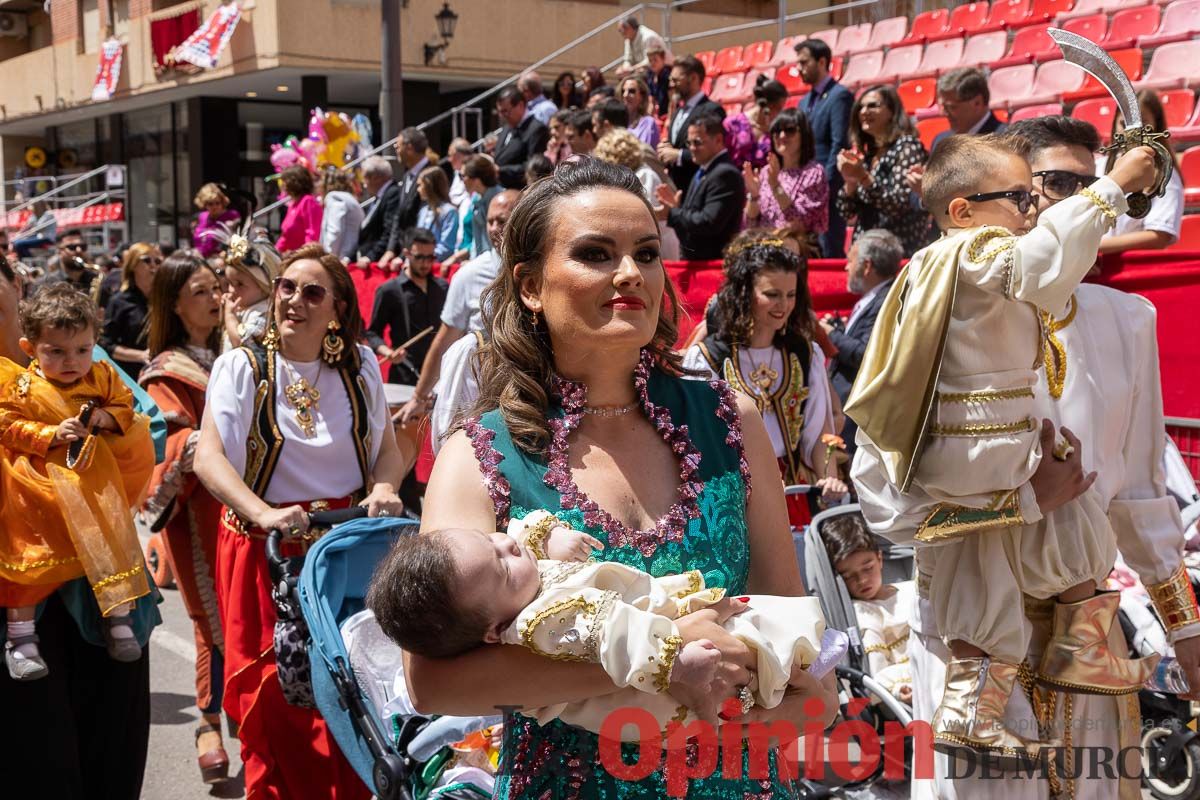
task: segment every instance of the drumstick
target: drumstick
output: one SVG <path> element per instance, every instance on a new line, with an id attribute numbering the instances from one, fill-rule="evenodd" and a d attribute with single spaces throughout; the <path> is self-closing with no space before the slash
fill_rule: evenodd
<path id="1" fill-rule="evenodd" d="M 433 332 L 434 328 L 433 326 L 429 326 L 393 350 L 393 356 L 389 358 L 389 362 L 395 362 L 395 352 L 406 349 L 429 334 Z"/>

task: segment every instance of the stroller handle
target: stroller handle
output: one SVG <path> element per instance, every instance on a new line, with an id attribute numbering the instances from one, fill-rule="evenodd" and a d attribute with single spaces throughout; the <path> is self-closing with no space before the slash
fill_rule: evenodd
<path id="1" fill-rule="evenodd" d="M 352 506 L 345 508 L 314 512 L 308 515 L 310 529 L 315 528 L 325 529 L 355 519 L 367 516 L 369 510 L 363 506 Z M 274 581 L 278 581 L 278 576 L 284 569 L 287 559 L 282 555 L 281 548 L 284 534 L 282 530 L 275 529 L 268 532 L 266 543 L 266 552 L 269 567 L 277 573 L 272 575 Z"/>

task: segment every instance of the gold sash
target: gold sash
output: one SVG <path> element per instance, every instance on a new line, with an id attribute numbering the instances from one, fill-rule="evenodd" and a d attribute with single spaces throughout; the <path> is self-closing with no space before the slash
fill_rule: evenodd
<path id="1" fill-rule="evenodd" d="M 943 238 L 923 250 L 903 270 L 884 300 L 855 382 L 844 409 L 877 448 L 890 480 L 903 491 L 909 488 L 927 433 L 955 294 L 960 260 L 975 236 L 963 235 Z"/>

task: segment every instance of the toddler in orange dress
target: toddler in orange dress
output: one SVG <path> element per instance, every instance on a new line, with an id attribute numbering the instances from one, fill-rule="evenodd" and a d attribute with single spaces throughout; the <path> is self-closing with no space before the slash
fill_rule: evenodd
<path id="1" fill-rule="evenodd" d="M 21 308 L 21 350 L 33 360 L 27 368 L 0 358 L 0 536 L 0 604 L 7 608 L 6 665 L 12 679 L 29 681 L 47 676 L 49 670 L 39 651 L 35 627 L 36 606 L 65 582 L 86 574 L 105 620 L 104 631 L 110 657 L 133 662 L 142 656 L 129 619 L 134 600 L 150 592 L 131 511 L 140 503 L 155 463 L 148 418 L 134 413 L 132 394 L 110 364 L 92 361 L 99 319 L 92 300 L 67 284 L 47 287 Z"/>

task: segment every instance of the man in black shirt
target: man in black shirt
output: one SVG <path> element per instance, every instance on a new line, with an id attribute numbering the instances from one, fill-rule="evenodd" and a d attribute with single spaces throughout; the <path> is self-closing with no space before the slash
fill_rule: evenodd
<path id="1" fill-rule="evenodd" d="M 368 342 L 377 354 L 392 361 L 387 382 L 415 385 L 419 377 L 419 365 L 423 364 L 429 348 L 441 324 L 440 320 L 449 284 L 443 279 L 432 275 L 436 238 L 430 230 L 415 227 L 409 234 L 407 247 L 403 251 L 405 266 L 398 276 L 387 281 L 378 288 L 367 334 Z M 401 346 L 431 326 L 431 331 L 406 347 Z M 390 347 L 384 340 L 384 330 L 390 328 Z"/>
<path id="2" fill-rule="evenodd" d="M 96 278 L 96 272 L 88 267 L 87 249 L 80 230 L 73 229 L 65 232 L 58 237 L 57 248 L 57 263 L 36 286 L 36 290 L 52 285 L 65 282 L 86 293 L 90 293 L 93 282 Z"/>

